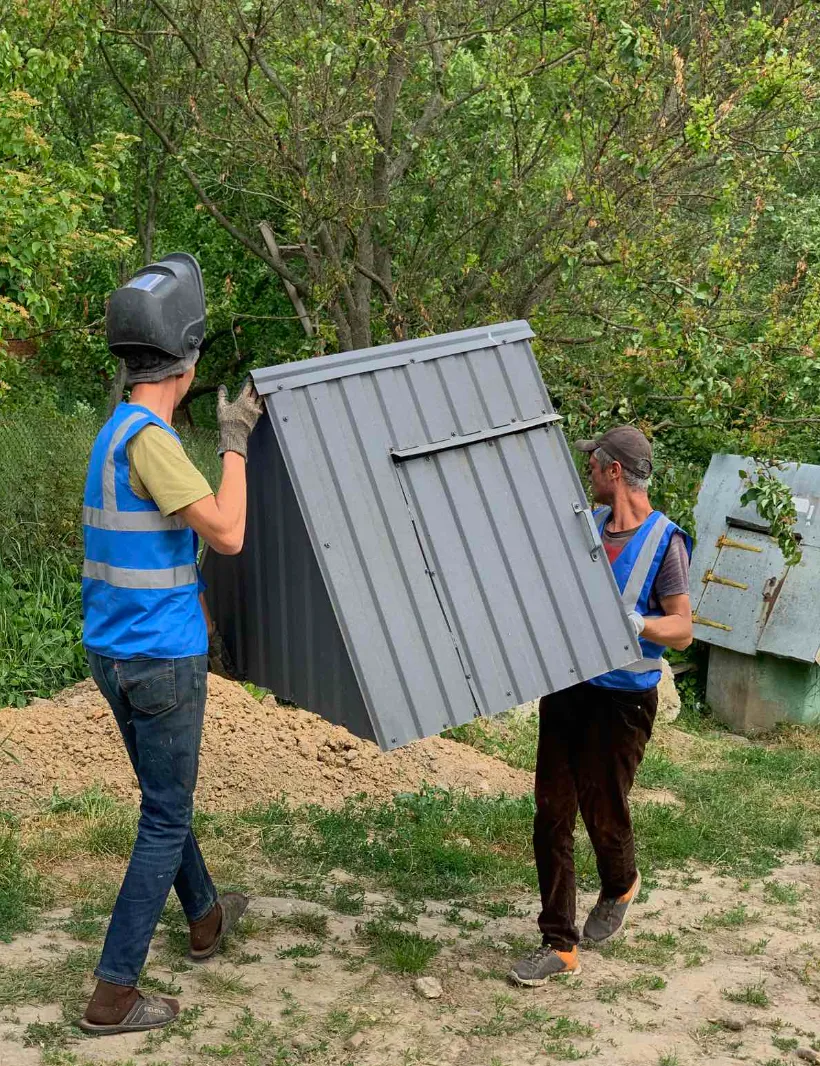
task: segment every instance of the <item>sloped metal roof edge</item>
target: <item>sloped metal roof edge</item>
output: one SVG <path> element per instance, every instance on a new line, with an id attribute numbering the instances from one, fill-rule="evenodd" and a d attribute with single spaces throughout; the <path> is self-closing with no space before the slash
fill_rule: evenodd
<path id="1" fill-rule="evenodd" d="M 252 371 L 253 380 L 259 395 L 265 395 L 277 390 L 304 387 L 317 382 L 406 364 L 518 341 L 531 339 L 536 335 L 527 321 L 518 320 L 512 322 L 493 325 L 436 336 L 420 338 L 277 365 Z"/>

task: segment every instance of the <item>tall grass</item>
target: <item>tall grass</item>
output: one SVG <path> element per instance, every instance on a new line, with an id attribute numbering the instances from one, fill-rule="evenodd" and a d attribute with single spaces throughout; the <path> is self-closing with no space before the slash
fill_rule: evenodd
<path id="1" fill-rule="evenodd" d="M 0 942 L 8 942 L 13 934 L 31 928 L 36 906 L 43 902 L 42 886 L 38 875 L 29 868 L 23 860 L 18 832 L 14 827 L 0 823 Z"/>
<path id="2" fill-rule="evenodd" d="M 81 642 L 82 628 L 79 566 L 74 551 L 46 548 L 28 558 L 21 544 L 13 542 L 0 552 L 0 705 L 22 706 L 33 696 L 50 693 L 85 676 L 86 664 Z"/>

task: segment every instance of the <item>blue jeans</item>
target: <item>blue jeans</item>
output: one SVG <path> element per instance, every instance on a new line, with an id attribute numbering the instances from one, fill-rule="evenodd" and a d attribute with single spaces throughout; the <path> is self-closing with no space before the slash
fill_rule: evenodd
<path id="1" fill-rule="evenodd" d="M 112 710 L 141 788 L 141 810 L 135 846 L 112 915 L 96 977 L 120 985 L 135 986 L 147 957 L 150 942 L 173 884 L 189 923 L 200 919 L 208 913 L 217 901 L 217 894 L 192 831 L 193 796 L 196 783 L 207 688 L 207 656 L 166 659 L 115 660 L 87 652 L 93 677 Z"/>

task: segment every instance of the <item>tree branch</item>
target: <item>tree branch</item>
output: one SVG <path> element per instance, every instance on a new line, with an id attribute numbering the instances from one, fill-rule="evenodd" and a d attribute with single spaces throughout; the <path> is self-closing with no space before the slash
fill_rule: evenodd
<path id="1" fill-rule="evenodd" d="M 288 271 L 281 259 L 279 264 L 260 246 L 235 226 L 230 221 L 210 198 L 199 180 L 165 132 L 148 114 L 134 94 L 125 84 L 119 75 L 104 44 L 100 40 L 99 45 L 107 66 L 115 81 L 140 117 L 157 137 L 165 150 L 177 163 L 203 205 L 220 225 L 236 240 L 279 274 L 283 279 L 288 281 L 302 295 L 308 295 L 309 290 L 304 281 Z"/>
<path id="2" fill-rule="evenodd" d="M 303 300 L 292 283 L 283 275 L 282 270 L 286 271 L 280 250 L 269 222 L 263 221 L 259 223 L 259 228 L 266 246 L 271 256 L 282 267 L 279 271 L 283 284 L 305 332 L 308 337 L 313 337 L 315 332 Z"/>
<path id="3" fill-rule="evenodd" d="M 162 3 L 158 0 L 150 0 L 151 4 L 155 7 L 171 26 L 193 59 L 198 69 L 204 69 L 205 65 L 196 49 L 182 28 L 177 24 L 172 15 Z"/>

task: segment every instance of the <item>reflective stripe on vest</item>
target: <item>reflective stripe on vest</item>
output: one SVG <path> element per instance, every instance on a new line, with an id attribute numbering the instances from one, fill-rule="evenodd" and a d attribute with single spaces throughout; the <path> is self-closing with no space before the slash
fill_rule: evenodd
<path id="1" fill-rule="evenodd" d="M 152 511 L 114 511 L 84 506 L 82 514 L 83 524 L 96 529 L 130 532 L 160 532 L 184 528 L 184 523 L 175 516 L 164 517 L 161 513 Z"/>
<path id="2" fill-rule="evenodd" d="M 117 447 L 130 428 L 137 422 L 145 418 L 145 413 L 137 411 L 124 420 L 112 436 L 103 466 L 102 483 L 103 508 L 83 507 L 83 524 L 99 529 L 132 532 L 150 532 L 182 529 L 185 525 L 177 516 L 164 517 L 159 511 L 119 511 L 116 504 L 116 471 L 114 455 Z"/>
<path id="3" fill-rule="evenodd" d="M 647 615 L 652 582 L 662 562 L 661 555 L 673 535 L 681 532 L 691 555 L 691 541 L 682 530 L 663 514 L 654 511 L 634 534 L 637 539 L 645 534 L 643 541 L 628 541 L 612 565 L 619 587 L 623 586 L 622 601 L 627 612 L 634 611 Z M 618 689 L 640 691 L 655 687 L 661 676 L 664 647 L 640 636 L 639 641 L 644 652 L 641 659 L 591 680 L 593 684 Z M 605 506 L 595 513 L 596 522 L 602 537 L 612 509 Z M 629 569 L 625 574 L 630 545 L 635 548 L 640 545 Z M 647 532 L 645 526 L 651 521 Z"/>
<path id="4" fill-rule="evenodd" d="M 196 564 L 158 569 L 135 569 L 119 567 L 85 559 L 82 576 L 86 578 L 103 581 L 115 587 L 138 589 L 166 589 L 180 587 L 198 583 Z"/>
<path id="5" fill-rule="evenodd" d="M 662 515 L 655 523 L 644 543 L 631 571 L 622 595 L 622 599 L 627 612 L 635 610 L 650 571 L 652 567 L 657 550 L 668 528 L 672 524 L 668 518 Z"/>
<path id="6" fill-rule="evenodd" d="M 85 554 L 82 585 L 84 618 L 83 641 L 88 649 L 113 659 L 174 658 L 207 654 L 208 641 L 203 612 L 199 601 L 200 581 L 196 563 L 197 535 L 176 515 L 164 517 L 153 500 L 137 496 L 130 481 L 129 441 L 149 425 L 155 425 L 179 439 L 171 427 L 148 409 L 121 403 L 99 434 L 91 453 L 83 503 Z"/>

